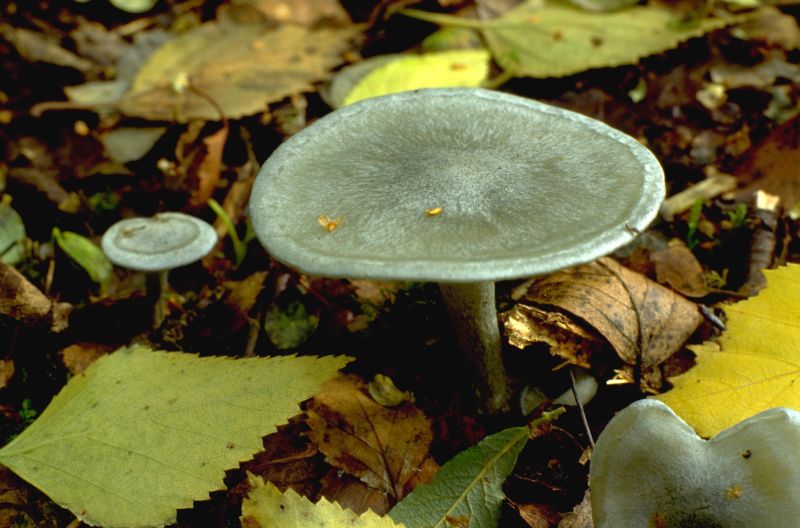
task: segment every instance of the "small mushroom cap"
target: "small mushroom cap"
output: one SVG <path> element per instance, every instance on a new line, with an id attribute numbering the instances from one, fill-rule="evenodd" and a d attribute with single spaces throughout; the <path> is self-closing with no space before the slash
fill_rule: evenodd
<path id="1" fill-rule="evenodd" d="M 702 439 L 666 405 L 656 400 L 640 400 L 619 412 L 609 423 L 598 439 L 591 459 L 590 484 L 593 518 L 597 528 L 660 526 L 673 527 L 776 528 L 796 525 L 800 512 L 800 413 L 784 408 L 769 409 L 737 424 L 709 440 Z"/>
<path id="2" fill-rule="evenodd" d="M 544 273 L 604 256 L 633 238 L 637 229 L 644 229 L 654 217 L 664 196 L 663 171 L 654 156 L 637 141 L 597 120 L 517 96 L 475 88 L 446 88 L 410 91 L 362 101 L 329 114 L 289 139 L 272 154 L 259 173 L 249 202 L 255 233 L 274 258 L 310 274 L 340 277 L 451 282 L 495 281 Z"/>
<path id="3" fill-rule="evenodd" d="M 104 234 L 101 241 L 102 248 L 107 257 L 118 266 L 134 270 L 151 272 L 167 270 L 193 263 L 208 254 L 217 242 L 217 236 L 213 227 L 201 219 L 178 212 L 166 212 L 147 218 L 133 218 L 121 220 L 110 227 Z"/>

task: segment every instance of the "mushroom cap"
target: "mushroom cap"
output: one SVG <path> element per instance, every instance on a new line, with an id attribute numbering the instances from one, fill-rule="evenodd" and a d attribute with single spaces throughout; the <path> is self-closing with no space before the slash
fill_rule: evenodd
<path id="1" fill-rule="evenodd" d="M 104 234 L 101 241 L 102 249 L 111 262 L 121 267 L 146 272 L 168 270 L 195 262 L 209 253 L 217 243 L 217 236 L 213 227 L 201 219 L 178 212 L 164 212 L 148 218 L 140 217 L 121 220 L 110 227 Z"/>
<path id="2" fill-rule="evenodd" d="M 663 171 L 654 156 L 636 140 L 596 120 L 521 97 L 475 88 L 446 88 L 409 91 L 361 101 L 323 117 L 282 144 L 263 165 L 251 193 L 250 212 L 256 235 L 274 258 L 310 274 L 339 277 L 450 282 L 481 282 L 541 274 L 601 257 L 629 241 L 653 219 L 664 196 Z M 441 214 L 425 213 L 441 207 Z"/>
<path id="3" fill-rule="evenodd" d="M 770 409 L 745 420 L 722 432 L 710 440 L 702 439 L 666 405 L 656 400 L 639 400 L 619 412 L 608 424 L 598 439 L 591 460 L 590 485 L 593 516 L 596 528 L 611 528 L 643 526 L 746 528 L 757 526 L 766 528 L 795 526 L 800 515 L 800 465 L 796 456 L 800 449 L 800 413 L 784 408 Z"/>

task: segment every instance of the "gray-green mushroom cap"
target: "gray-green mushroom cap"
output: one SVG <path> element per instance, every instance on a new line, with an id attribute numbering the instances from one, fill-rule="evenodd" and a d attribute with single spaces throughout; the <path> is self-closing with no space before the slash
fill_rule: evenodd
<path id="1" fill-rule="evenodd" d="M 140 217 L 121 220 L 110 227 L 104 234 L 101 241 L 102 249 L 111 262 L 121 267 L 139 271 L 152 272 L 168 270 L 193 263 L 207 255 L 213 248 L 217 241 L 217 235 L 212 226 L 201 219 L 178 212 L 164 212 L 148 218 Z"/>
<path id="2" fill-rule="evenodd" d="M 664 196 L 663 171 L 654 156 L 634 139 L 594 119 L 528 99 L 482 89 L 454 88 L 410 91 L 362 101 L 327 115 L 282 144 L 262 166 L 249 202 L 253 225 L 260 240 L 274 258 L 309 274 L 342 277 L 449 282 L 496 281 L 546 273 L 603 256 L 629 241 L 653 219 Z"/>
<path id="3" fill-rule="evenodd" d="M 666 405 L 656 400 L 639 400 L 622 410 L 612 419 L 598 438 L 591 460 L 590 483 L 593 520 L 597 528 L 661 526 L 669 527 L 780 528 L 797 525 L 800 514 L 800 465 L 797 454 L 800 450 L 800 413 L 786 408 L 769 409 L 738 423 L 709 440 L 702 439 Z"/>

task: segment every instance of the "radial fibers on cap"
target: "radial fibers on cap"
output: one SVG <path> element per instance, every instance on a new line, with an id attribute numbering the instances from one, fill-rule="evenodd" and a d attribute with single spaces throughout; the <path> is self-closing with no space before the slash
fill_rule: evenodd
<path id="1" fill-rule="evenodd" d="M 627 243 L 653 219 L 665 194 L 663 172 L 655 157 L 636 140 L 592 118 L 527 99 L 482 89 L 448 88 L 405 92 L 363 101 L 326 115 L 281 145 L 264 164 L 255 182 L 250 202 L 251 220 L 260 241 L 276 259 L 310 274 L 381 279 L 468 282 L 502 280 L 545 273 L 600 257 Z"/>
<path id="2" fill-rule="evenodd" d="M 172 269 L 195 262 L 209 253 L 217 242 L 217 236 L 213 227 L 201 219 L 181 213 L 169 212 L 160 214 L 147 218 L 132 218 L 119 221 L 110 227 L 102 237 L 101 246 L 107 257 L 115 264 L 125 268 L 142 271 L 160 271 Z"/>

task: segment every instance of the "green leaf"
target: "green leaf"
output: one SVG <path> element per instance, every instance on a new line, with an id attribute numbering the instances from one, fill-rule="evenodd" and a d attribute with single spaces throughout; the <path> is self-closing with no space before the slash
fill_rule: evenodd
<path id="1" fill-rule="evenodd" d="M 335 502 L 330 502 L 323 497 L 315 504 L 289 488 L 284 494 L 272 483 L 266 482 L 260 477 L 249 474 L 251 490 L 247 498 L 242 502 L 241 526 L 248 528 L 269 528 L 273 527 L 286 528 L 404 528 L 403 524 L 398 524 L 388 517 L 380 517 L 369 509 L 361 515 L 344 508 Z"/>
<path id="2" fill-rule="evenodd" d="M 508 22 L 527 22 L 523 27 L 492 27 L 482 30 L 499 66 L 517 76 L 542 77 L 566 76 L 593 68 L 610 67 L 636 63 L 640 58 L 670 50 L 684 41 L 730 24 L 737 20 L 703 19 L 690 27 L 675 27 L 677 14 L 662 7 L 650 5 L 603 13 L 592 13 L 562 2 L 550 1 L 539 7 L 539 2 L 530 0 L 504 15 L 502 20 Z"/>
<path id="3" fill-rule="evenodd" d="M 160 526 L 175 521 L 177 508 L 190 508 L 195 500 L 206 500 L 210 491 L 223 489 L 224 473 L 262 448 L 262 437 L 275 431 L 277 426 L 299 411 L 297 403 L 312 396 L 322 383 L 350 360 L 345 357 L 284 357 L 236 359 L 154 351 L 138 346 L 122 349 L 97 361 L 82 374 L 72 378 L 32 425 L 0 451 L 0 461 L 86 523 L 111 528 Z"/>
<path id="4" fill-rule="evenodd" d="M 389 515 L 394 521 L 403 523 L 409 528 L 448 528 L 452 526 L 462 526 L 494 528 L 498 525 L 502 502 L 505 496 L 501 488 L 502 484 L 513 468 L 520 452 L 527 442 L 529 427 L 517 427 L 504 430 L 488 437 L 475 446 L 460 453 L 441 468 L 431 483 L 420 485 L 390 511 Z"/>
<path id="5" fill-rule="evenodd" d="M 63 232 L 54 227 L 52 234 L 54 239 L 60 248 L 76 263 L 86 271 L 89 276 L 93 281 L 101 284 L 107 282 L 111 277 L 113 269 L 113 265 L 105 255 L 100 247 L 87 238 L 76 233 L 67 231 Z"/>
<path id="6" fill-rule="evenodd" d="M 343 105 L 348 105 L 360 100 L 398 92 L 423 88 L 444 87 L 478 87 L 488 76 L 490 55 L 486 50 L 457 50 L 417 55 L 408 55 L 378 66 L 360 80 L 344 99 Z"/>
<path id="7" fill-rule="evenodd" d="M 479 21 L 406 9 L 402 13 L 424 20 L 450 26 L 479 29 L 483 34 L 496 62 L 508 73 L 515 76 L 542 77 L 556 77 L 569 75 L 593 68 L 610 67 L 636 63 L 640 58 L 666 51 L 691 38 L 745 19 L 746 15 L 724 18 L 704 18 L 691 25 L 676 24 L 679 14 L 657 5 L 637 6 L 618 11 L 599 13 L 588 12 L 561 0 L 528 0 L 498 19 L 487 21 Z"/>
<path id="8" fill-rule="evenodd" d="M 317 327 L 319 320 L 317 316 L 308 314 L 304 305 L 298 301 L 293 301 L 285 310 L 274 304 L 267 311 L 264 323 L 264 329 L 272 343 L 280 350 L 285 350 L 297 347 L 306 341 Z"/>
<path id="9" fill-rule="evenodd" d="M 6 194 L 0 202 L 0 262 L 11 265 L 18 263 L 24 257 L 24 250 L 23 243 L 26 233 L 23 221 L 19 215 L 10 205 L 10 200 L 6 199 Z"/>

